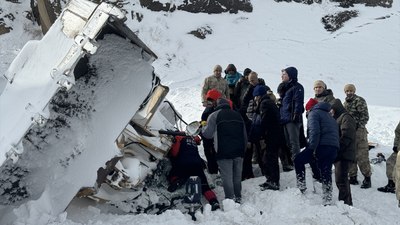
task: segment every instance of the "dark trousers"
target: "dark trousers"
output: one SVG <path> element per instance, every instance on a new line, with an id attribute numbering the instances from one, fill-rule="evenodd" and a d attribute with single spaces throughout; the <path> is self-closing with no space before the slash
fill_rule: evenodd
<path id="1" fill-rule="evenodd" d="M 209 173 L 212 174 L 217 174 L 218 172 L 218 165 L 216 161 L 216 152 L 214 148 L 214 143 L 213 139 L 209 139 L 203 138 L 203 141 L 204 153 L 206 157 L 207 161 L 207 168 Z"/>
<path id="2" fill-rule="evenodd" d="M 313 177 L 318 180 L 322 177 L 320 171 L 317 166 L 316 160 L 313 154 L 313 150 L 306 148 L 295 157 L 294 162 L 297 181 L 297 186 L 301 189 L 305 189 L 306 185 L 305 184 L 305 164 L 310 164 L 313 173 Z"/>
<path id="3" fill-rule="evenodd" d="M 252 165 L 253 147 L 251 143 L 249 143 L 246 148 L 244 157 L 243 162 L 242 176 L 242 180 L 251 179 L 249 178 L 254 178 L 253 168 Z"/>
<path id="4" fill-rule="evenodd" d="M 273 137 L 269 138 L 267 136 L 265 143 L 265 148 L 263 157 L 264 174 L 267 180 L 267 181 L 272 182 L 278 185 L 279 185 L 280 176 L 279 167 L 279 141 L 277 137 Z"/>
<path id="5" fill-rule="evenodd" d="M 322 181 L 323 193 L 323 198 L 327 200 L 331 200 L 332 196 L 332 166 L 335 159 L 337 155 L 338 148 L 333 146 L 318 146 L 315 152 L 315 157 L 313 150 L 307 148 L 297 155 L 294 161 L 297 179 L 298 185 L 300 189 L 305 188 L 305 164 L 309 163 L 313 172 L 313 177 L 318 180 Z"/>
<path id="6" fill-rule="evenodd" d="M 348 176 L 350 161 L 345 160 L 341 160 L 334 163 L 335 167 L 335 177 L 336 185 L 339 191 L 339 195 L 338 197 L 339 201 L 344 201 L 345 204 L 349 205 L 353 205 L 352 200 L 351 191 Z"/>

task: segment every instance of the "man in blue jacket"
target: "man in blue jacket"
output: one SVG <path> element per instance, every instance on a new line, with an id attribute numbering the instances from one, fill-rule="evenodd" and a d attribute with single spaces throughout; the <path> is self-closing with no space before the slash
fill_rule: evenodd
<path id="1" fill-rule="evenodd" d="M 306 109 L 308 113 L 307 118 L 307 130 L 308 144 L 305 150 L 298 154 L 294 161 L 297 179 L 297 185 L 302 192 L 305 192 L 306 188 L 305 175 L 305 168 L 304 164 L 312 162 L 315 158 L 316 168 L 312 167 L 313 169 L 314 177 L 318 179 L 322 182 L 323 200 L 323 205 L 330 205 L 332 201 L 332 167 L 333 163 L 336 158 L 339 147 L 339 133 L 338 126 L 334 118 L 330 115 L 331 105 L 328 103 L 322 102 L 318 103 L 316 99 L 311 99 L 306 105 Z"/>
<path id="2" fill-rule="evenodd" d="M 300 134 L 300 129 L 302 125 L 302 115 L 304 111 L 304 90 L 303 86 L 299 83 L 297 78 L 298 72 L 295 67 L 289 67 L 282 70 L 282 74 L 281 76 L 283 85 L 281 89 L 280 95 L 282 100 L 280 109 L 281 123 L 284 127 L 285 139 L 289 146 L 292 153 L 293 160 L 300 151 L 300 142 L 299 138 Z"/>

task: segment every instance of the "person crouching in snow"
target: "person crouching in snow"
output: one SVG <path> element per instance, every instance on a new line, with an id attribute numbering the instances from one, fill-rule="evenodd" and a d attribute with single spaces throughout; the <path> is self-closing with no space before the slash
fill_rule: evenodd
<path id="1" fill-rule="evenodd" d="M 231 109 L 229 102 L 225 99 L 221 98 L 217 100 L 217 107 L 215 112 L 214 112 L 208 117 L 206 125 L 202 127 L 202 135 L 206 138 L 213 138 L 216 152 L 216 157 L 220 172 L 224 190 L 225 198 L 233 199 L 240 204 L 241 200 L 241 181 L 243 161 L 244 154 L 247 142 L 247 137 L 245 125 L 241 116 L 239 113 Z"/>
<path id="2" fill-rule="evenodd" d="M 314 156 L 316 160 L 316 169 L 314 165 L 313 171 L 315 178 L 319 177 L 322 183 L 323 197 L 323 205 L 330 205 L 332 201 L 332 167 L 333 163 L 336 158 L 339 147 L 339 133 L 338 126 L 334 118 L 329 114 L 331 107 L 329 103 L 322 102 L 318 103 L 316 99 L 311 99 L 306 103 L 307 117 L 307 129 L 308 143 L 306 149 L 299 153 L 294 160 L 298 187 L 304 193 L 306 189 L 305 176 L 305 164 L 311 162 Z"/>
<path id="3" fill-rule="evenodd" d="M 170 150 L 169 155 L 172 167 L 168 176 L 170 182 L 170 186 L 168 187 L 168 191 L 173 192 L 179 187 L 183 185 L 188 180 L 190 176 L 198 176 L 201 180 L 201 187 L 202 193 L 207 200 L 211 206 L 211 210 L 214 211 L 220 208 L 219 203 L 215 194 L 211 189 L 204 174 L 205 164 L 203 160 L 199 154 L 197 145 L 201 144 L 200 143 L 200 138 L 197 136 L 193 138 L 186 136 L 176 136 L 175 141 Z"/>

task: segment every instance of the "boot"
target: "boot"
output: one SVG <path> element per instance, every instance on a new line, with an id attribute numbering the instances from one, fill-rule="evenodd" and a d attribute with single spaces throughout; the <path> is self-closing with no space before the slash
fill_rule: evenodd
<path id="1" fill-rule="evenodd" d="M 271 190 L 279 190 L 279 184 L 274 182 L 266 181 L 266 182 L 259 185 L 261 189 L 261 191 L 268 190 L 266 189 Z"/>
<path id="2" fill-rule="evenodd" d="M 213 199 L 209 202 L 211 206 L 211 211 L 216 211 L 214 210 L 220 209 L 220 207 L 219 203 L 217 199 Z"/>
<path id="3" fill-rule="evenodd" d="M 332 205 L 332 192 L 333 188 L 331 183 L 326 183 L 328 184 L 323 183 L 322 186 L 322 190 L 323 194 L 322 201 L 323 205 L 326 206 Z"/>
<path id="4" fill-rule="evenodd" d="M 379 187 L 377 190 L 381 192 L 391 193 L 395 193 L 395 184 L 393 180 L 388 180 L 388 184 L 387 185 L 383 187 Z"/>
<path id="5" fill-rule="evenodd" d="M 365 177 L 362 183 L 361 188 L 365 189 L 370 188 L 371 188 L 371 178 L 369 177 Z"/>
<path id="6" fill-rule="evenodd" d="M 357 179 L 357 176 L 353 176 L 349 178 L 349 183 L 352 185 L 359 185 L 359 183 Z"/>

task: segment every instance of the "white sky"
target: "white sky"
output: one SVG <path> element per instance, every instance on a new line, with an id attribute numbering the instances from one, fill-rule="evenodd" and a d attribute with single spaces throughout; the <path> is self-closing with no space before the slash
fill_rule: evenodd
<path id="1" fill-rule="evenodd" d="M 370 151 L 370 159 L 378 152 L 383 152 L 388 158 L 393 144 L 394 129 L 400 119 L 400 44 L 400 2 L 394 1 L 393 8 L 367 7 L 357 5 L 354 9 L 359 10 L 359 16 L 347 22 L 343 28 L 333 33 L 325 31 L 320 21 L 322 16 L 341 10 L 326 1 L 320 5 L 308 5 L 260 0 L 252 0 L 254 11 L 250 13 L 214 15 L 203 14 L 152 12 L 140 7 L 138 3 L 126 5 L 126 9 L 141 12 L 144 16 L 142 23 L 127 20 L 131 29 L 139 32 L 139 37 L 160 57 L 153 64 L 163 83 L 171 88 L 168 97 L 187 121 L 198 120 L 203 109 L 200 102 L 200 86 L 205 77 L 211 74 L 214 64 L 220 64 L 224 68 L 230 63 L 234 63 L 240 72 L 249 67 L 258 73 L 275 92 L 280 80 L 280 69 L 290 66 L 298 67 L 299 73 L 299 81 L 305 88 L 305 100 L 313 96 L 312 86 L 315 79 L 323 79 L 339 99 L 344 99 L 343 86 L 347 83 L 354 83 L 360 96 L 364 97 L 369 105 L 370 120 L 367 126 L 370 140 L 379 143 L 378 147 Z M 281 191 L 260 191 L 257 185 L 265 181 L 262 177 L 243 182 L 243 205 L 236 205 L 231 202 L 224 202 L 224 211 L 211 212 L 206 206 L 205 213 L 197 215 L 198 221 L 194 223 L 189 217 L 176 210 L 168 211 L 161 215 L 116 215 L 105 213 L 94 207 L 74 205 L 68 212 L 51 219 L 51 225 L 67 225 L 90 224 L 96 225 L 119 224 L 292 224 L 400 224 L 399 209 L 394 195 L 377 192 L 376 188 L 386 185 L 385 164 L 372 165 L 372 188 L 364 190 L 352 185 L 354 207 L 349 207 L 340 202 L 328 207 L 322 207 L 320 192 L 312 193 L 311 176 L 307 178 L 308 191 L 304 196 L 296 189 L 294 172 L 281 173 Z M 28 39 L 37 38 L 37 28 L 17 17 L 12 33 L 0 36 L 0 73 L 3 74 L 12 60 Z M 187 33 L 200 27 L 209 25 L 214 33 L 201 40 Z M 216 187 L 217 196 L 221 202 L 224 194 L 221 187 Z M 24 2 L 18 10 L 28 9 L 29 3 Z M 12 4 L 6 1 L 1 7 L 7 8 Z M 337 188 L 334 188 L 334 198 L 337 199 Z M 390 16 L 382 20 L 376 18 Z"/>

